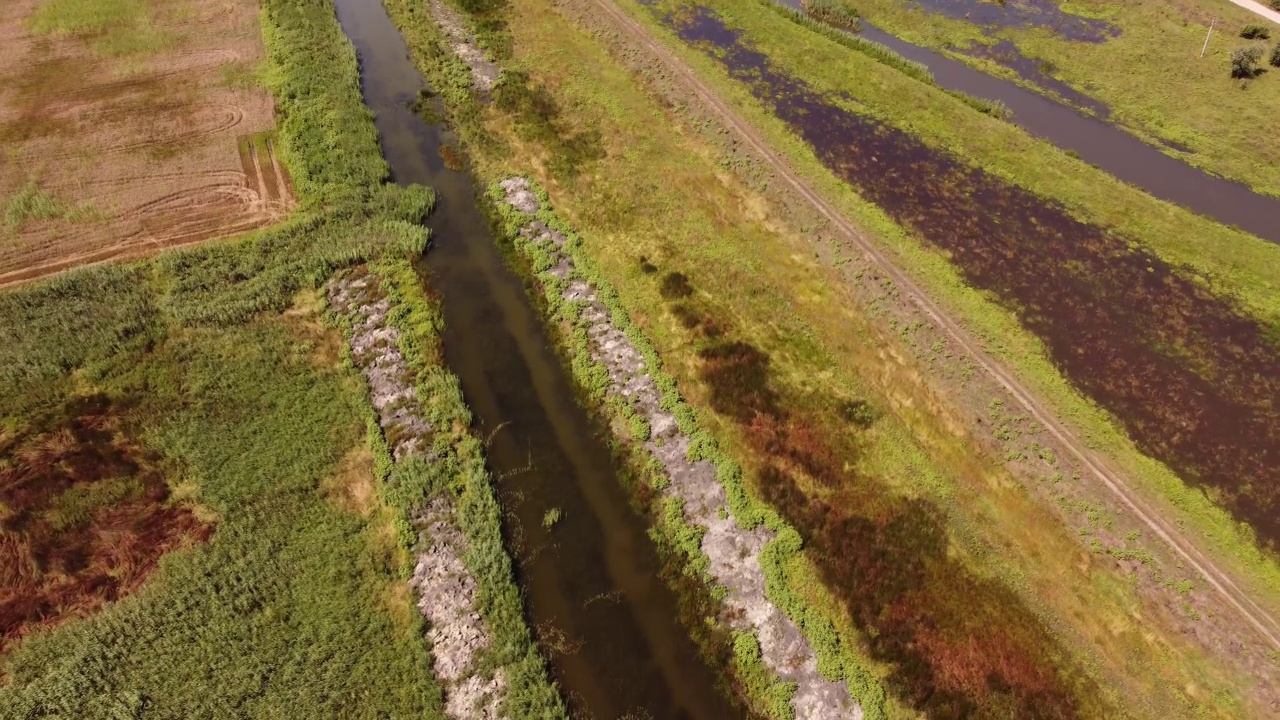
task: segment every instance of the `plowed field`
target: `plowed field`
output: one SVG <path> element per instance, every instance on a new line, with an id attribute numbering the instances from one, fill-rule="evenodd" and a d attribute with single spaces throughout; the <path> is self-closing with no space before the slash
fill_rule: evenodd
<path id="1" fill-rule="evenodd" d="M 245 232 L 280 220 L 292 204 L 289 182 L 265 132 L 272 127 L 272 100 L 253 78 L 264 54 L 254 0 L 105 2 L 89 14 L 69 0 L 17 0 L 0 7 L 0 144 L 5 148 L 0 171 L 0 287 L 82 264 L 140 256 L 166 248 Z"/>

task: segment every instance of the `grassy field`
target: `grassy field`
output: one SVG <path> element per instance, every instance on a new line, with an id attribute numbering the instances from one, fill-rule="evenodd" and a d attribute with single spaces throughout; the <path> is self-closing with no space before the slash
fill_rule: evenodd
<path id="1" fill-rule="evenodd" d="M 471 548 L 466 561 L 479 582 L 482 611 L 495 637 L 490 662 L 507 666 L 512 716 L 562 718 L 564 709 L 532 646 L 499 532 L 497 507 L 457 384 L 439 362 L 439 314 L 426 297 L 410 262 L 427 244 L 422 224 L 434 201 L 429 189 L 389 186 L 375 131 L 360 97 L 356 58 L 325 1 L 268 0 L 262 17 L 271 63 L 266 80 L 279 101 L 280 146 L 304 201 L 303 210 L 283 225 L 241 241 L 164 254 L 142 264 L 89 267 L 0 294 L 0 364 L 0 445 L 25 449 L 0 467 L 21 481 L 49 453 L 112 460 L 125 476 L 93 478 L 67 462 L 70 484 L 28 504 L 56 530 L 105 527 L 116 535 L 99 533 L 92 566 L 48 566 L 39 580 L 63 589 L 89 573 L 125 571 L 137 565 L 128 539 L 167 528 L 149 518 L 176 516 L 197 528 L 139 579 L 102 598 L 100 582 L 41 609 L 16 606 L 7 565 L 0 590 L 7 644 L 0 658 L 0 717 L 441 717 L 443 705 L 422 623 L 407 582 L 416 535 L 409 520 L 430 492 L 452 492 Z M 342 334 L 325 312 L 320 285 L 334 270 L 365 262 L 390 286 L 424 403 L 435 427 L 436 463 L 393 468 L 361 378 L 344 354 Z M 30 521 L 0 533 L 4 552 L 29 540 Z M 146 525 L 121 528 L 121 512 L 152 508 Z M 15 611 L 25 615 L 29 632 L 7 633 Z M 149 494 L 136 485 L 156 476 L 163 480 Z"/>
<path id="2" fill-rule="evenodd" d="M 1114 120 L 1155 144 L 1164 139 L 1187 147 L 1189 152 L 1169 151 L 1193 165 L 1242 182 L 1265 194 L 1280 195 L 1280 182 L 1273 169 L 1280 161 L 1280 145 L 1266 131 L 1280 110 L 1280 76 L 1265 63 L 1273 42 L 1251 41 L 1238 36 L 1244 25 L 1267 22 L 1224 0 L 1175 0 L 1171 2 L 1110 2 L 1103 0 L 1080 0 L 1062 4 L 1062 11 L 1102 20 L 1119 29 L 1119 34 L 1096 43 L 1070 39 L 1048 27 L 1001 27 L 989 33 L 962 18 L 949 17 L 901 0 L 860 0 L 855 5 L 868 21 L 906 40 L 937 49 L 969 47 L 971 43 L 991 45 L 1002 39 L 1013 43 L 1044 71 L 1108 105 Z M 1270 70 L 1251 80 L 1232 79 L 1229 59 L 1233 50 L 1253 45 L 1267 48 L 1261 66 Z M 1016 74 L 994 62 L 952 52 L 954 56 L 990 72 L 1023 82 Z M 1211 22 L 1217 23 L 1204 58 L 1199 56 Z M 1280 27 L 1271 26 L 1272 34 L 1280 34 Z"/>
<path id="3" fill-rule="evenodd" d="M 1277 249 L 1126 189 L 1102 173 L 1077 162 L 1045 144 L 1028 139 L 1016 129 L 970 111 L 956 101 L 918 83 L 903 83 L 901 74 L 779 19 L 755 2 L 728 0 L 714 4 L 728 16 L 745 26 L 775 62 L 798 69 L 816 87 L 845 93 L 861 111 L 886 120 L 1002 178 L 1011 179 L 1040 195 L 1061 200 L 1077 218 L 1121 232 L 1176 267 L 1210 281 L 1208 286 L 1236 300 L 1276 333 Z M 722 81 L 723 73 L 690 52 L 689 63 L 707 69 L 707 76 L 791 158 L 804 175 L 881 240 L 927 289 L 982 339 L 987 349 L 1021 372 L 1098 449 L 1117 459 L 1130 475 L 1147 483 L 1152 497 L 1165 498 L 1174 506 L 1167 510 L 1196 529 L 1232 563 L 1267 588 L 1280 588 L 1280 575 L 1275 560 L 1258 551 L 1249 529 L 1238 526 L 1203 494 L 1138 454 L 1109 418 L 1067 386 L 1040 343 L 1019 327 L 1012 312 L 998 307 L 969 288 L 941 254 L 927 249 L 882 214 L 850 193 L 782 123 L 745 95 L 744 87 Z M 1212 253 L 1198 240 L 1215 237 Z M 857 68 L 858 83 L 848 79 L 850 66 Z"/>
<path id="4" fill-rule="evenodd" d="M 1046 690 L 1039 696 L 950 688 L 964 698 L 984 698 L 986 715 L 1052 706 L 1080 716 L 1247 716 L 1250 689 L 1233 670 L 1210 658 L 1164 621 L 1142 619 L 1152 605 L 1115 566 L 1084 548 L 1078 534 L 1027 494 L 992 458 L 977 456 L 954 426 L 959 421 L 894 349 L 892 335 L 855 309 L 838 272 L 815 258 L 807 228 L 795 226 L 763 194 L 741 181 L 719 147 L 702 135 L 696 120 L 651 95 L 626 66 L 627 48 L 605 52 L 605 39 L 571 27 L 545 3 L 480 7 L 479 33 L 515 82 L 497 91 L 492 106 L 476 105 L 443 59 L 427 15 L 396 0 L 388 3 L 435 87 L 441 91 L 485 181 L 530 171 L 546 186 L 557 208 L 582 235 L 585 253 L 595 262 L 714 436 L 745 465 L 754 492 L 795 510 L 796 491 L 838 512 L 881 557 L 866 557 L 861 568 L 910 566 L 920 536 L 934 539 L 924 575 L 908 582 L 906 595 L 849 602 L 831 592 L 858 585 L 857 573 L 840 585 L 822 571 L 824 557 L 860 556 L 858 549 L 817 543 L 788 573 L 795 592 L 833 619 L 842 636 L 891 692 L 881 710 L 891 718 L 953 707 L 941 691 L 933 701 L 915 693 L 939 681 L 940 668 L 914 665 L 878 632 L 891 629 L 870 616 L 909 597 L 956 639 L 999 625 L 1007 627 L 1010 652 L 1046 640 L 1023 680 Z M 711 63 L 692 52 L 684 54 L 811 176 L 851 214 L 885 234 L 887 243 L 1008 360 L 1031 373 L 1101 447 L 1176 490 L 1182 483 L 1137 454 L 1097 411 L 1072 393 L 1012 316 L 964 286 L 946 265 L 844 190 L 794 137 L 721 76 Z M 952 138 L 978 135 L 1053 159 L 1041 182 L 1057 176 L 1073 192 L 1106 178 L 1047 150 L 935 89 L 913 89 L 896 71 L 841 49 L 827 65 L 856 66 L 862 82 L 847 91 L 900 97 L 871 112 L 918 112 L 912 122 L 926 136 L 953 122 Z M 1203 523 L 1251 576 L 1275 588 L 1276 567 L 1202 497 L 1184 490 L 1182 515 Z M 1268 289 L 1266 249 L 1249 245 L 1244 236 L 1202 225 L 1245 256 L 1232 271 Z M 876 517 L 898 517 L 906 524 L 899 553 L 876 542 Z M 797 55 L 837 45 L 774 28 Z M 685 300 L 664 295 L 664 277 L 677 272 L 692 291 Z M 762 427 L 740 424 L 744 407 L 766 410 Z M 569 3 L 568 16 L 593 28 L 589 9 Z M 1111 220 L 1132 225 L 1154 221 L 1128 217 L 1117 201 Z M 752 17 L 746 2 L 723 7 L 737 18 Z M 773 482 L 780 454 L 790 479 Z M 742 387 L 764 387 L 764 395 L 742 397 Z M 1074 211 L 1099 212 L 1081 200 L 1070 204 Z M 1261 289 L 1252 295 L 1261 307 L 1271 301 Z M 1159 205 L 1154 223 L 1176 211 Z M 818 518 L 795 515 L 816 527 Z"/>

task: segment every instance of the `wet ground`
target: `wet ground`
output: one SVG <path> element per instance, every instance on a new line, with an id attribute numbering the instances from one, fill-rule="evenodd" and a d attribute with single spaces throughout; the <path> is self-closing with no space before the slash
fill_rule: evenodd
<path id="1" fill-rule="evenodd" d="M 1189 482 L 1202 487 L 1270 544 L 1280 540 L 1280 354 L 1258 323 L 1240 314 L 1231 301 L 1214 295 L 1124 237 L 1074 219 L 1064 207 L 964 163 L 905 132 L 849 110 L 778 68 L 709 9 L 695 8 L 664 17 L 684 41 L 707 51 L 813 148 L 820 160 L 858 192 L 934 247 L 946 253 L 972 286 L 991 292 L 1018 314 L 1024 326 L 1041 338 L 1059 369 L 1076 387 L 1116 416 L 1143 451 L 1165 462 Z"/>
<path id="2" fill-rule="evenodd" d="M 408 108 L 427 86 L 408 58 L 410 53 L 378 0 L 337 0 L 339 20 L 360 54 L 365 101 L 374 111 L 384 150 L 397 182 L 429 184 L 440 196 L 430 221 L 434 242 L 421 268 L 440 297 L 447 326 L 443 338 L 445 361 L 461 382 L 465 399 L 475 416 L 504 510 L 504 531 L 525 599 L 527 614 L 557 682 L 573 710 L 585 717 L 717 720 L 744 716 L 717 688 L 717 679 L 680 623 L 677 599 L 660 578 L 661 565 L 642 518 L 634 512 L 619 479 L 603 433 L 577 404 L 574 387 L 528 299 L 522 281 L 506 265 L 479 207 L 470 175 L 446 167 L 439 148 L 452 144 L 440 127 L 427 125 Z"/>
<path id="3" fill-rule="evenodd" d="M 121 410 L 104 397 L 96 396 L 75 401 L 63 411 L 68 417 L 51 420 L 47 430 L 16 435 L 0 445 L 0 652 L 7 644 L 35 630 L 86 614 L 135 590 L 155 570 L 161 555 L 186 543 L 207 540 L 214 528 L 196 518 L 189 508 L 170 502 L 169 488 L 157 458 L 149 454 L 122 429 Z"/>
<path id="4" fill-rule="evenodd" d="M 1107 39 L 1120 35 L 1121 29 L 1103 20 L 1085 17 L 1066 12 L 1053 0 L 915 0 L 915 4 L 929 11 L 956 19 L 961 19 L 979 26 L 998 28 L 1045 28 L 1069 40 L 1088 42 L 1103 42 Z"/>
<path id="5" fill-rule="evenodd" d="M 904 57 L 927 65 L 940 87 L 1003 103 L 1012 113 L 1011 122 L 1121 180 L 1155 196 L 1225 224 L 1232 225 L 1271 242 L 1280 242 L 1280 199 L 1259 194 L 1244 185 L 1209 174 L 1167 154 L 1106 121 L 1105 105 L 1076 91 L 1047 75 L 1035 60 L 1012 54 L 1016 47 L 998 44 L 987 51 L 1005 58 L 1014 70 L 1032 76 L 1069 102 L 1096 112 L 1096 117 L 1013 82 L 984 73 L 956 59 L 897 38 L 865 21 L 860 36 L 885 45 Z M 803 9 L 799 0 L 777 0 L 794 9 Z M 1179 150 L 1186 149 L 1166 143 L 1168 147 Z"/>
<path id="6" fill-rule="evenodd" d="M 1014 42 L 1006 40 L 1000 40 L 992 44 L 972 43 L 966 48 L 956 51 L 969 56 L 989 60 L 1015 72 L 1020 78 L 1035 85 L 1050 94 L 1066 101 L 1070 105 L 1088 110 L 1100 119 L 1107 119 L 1110 115 L 1110 110 L 1106 104 L 1077 90 L 1067 83 L 1053 77 L 1046 62 L 1024 55 Z"/>

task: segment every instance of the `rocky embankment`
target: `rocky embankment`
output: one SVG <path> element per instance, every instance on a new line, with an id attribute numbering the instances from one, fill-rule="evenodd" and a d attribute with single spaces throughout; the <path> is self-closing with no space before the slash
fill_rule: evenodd
<path id="1" fill-rule="evenodd" d="M 478 584 L 463 561 L 467 540 L 458 527 L 454 506 L 447 496 L 438 496 L 428 501 L 414 518 L 419 534 L 415 568 L 409 583 L 418 596 L 418 606 L 428 624 L 427 637 L 432 649 L 434 673 L 444 690 L 446 716 L 454 720 L 497 719 L 508 685 L 502 670 L 484 670 L 482 659 L 491 642 L 489 632 L 475 608 Z M 426 418 L 415 388 L 414 377 L 399 346 L 400 330 L 387 320 L 392 305 L 374 277 L 359 270 L 331 280 L 326 291 L 331 309 L 351 322 L 348 337 L 352 360 L 366 378 L 371 403 L 396 464 L 418 457 L 430 462 L 434 458 L 430 451 L 432 427 Z"/>
<path id="2" fill-rule="evenodd" d="M 484 52 L 478 45 L 475 39 L 465 27 L 460 17 L 453 10 L 436 0 L 429 4 L 432 15 L 438 25 L 449 38 L 451 49 L 470 70 L 474 87 L 486 92 L 492 89 L 500 73 L 499 66 L 488 60 Z"/>
<path id="3" fill-rule="evenodd" d="M 564 300 L 576 307 L 580 320 L 586 323 L 591 358 L 607 370 L 610 394 L 625 398 L 637 414 L 649 423 L 650 436 L 643 446 L 660 463 L 669 482 L 663 493 L 683 501 L 685 522 L 705 530 L 700 547 L 709 560 L 708 572 L 713 582 L 726 587 L 723 618 L 733 629 L 751 631 L 759 641 L 762 658 L 769 670 L 784 681 L 794 682 L 797 688 L 792 704 L 797 720 L 828 720 L 861 718 L 861 710 L 843 683 L 826 680 L 819 672 L 816 654 L 797 626 L 765 596 L 765 575 L 760 562 L 761 550 L 775 535 L 765 528 L 743 529 L 733 518 L 724 486 L 718 480 L 716 467 L 706 460 L 688 460 L 690 438 L 679 427 L 675 416 L 661 408 L 662 395 L 641 354 L 625 333 L 616 327 L 608 307 L 597 297 L 597 289 L 575 272 L 574 259 L 564 250 L 568 237 L 536 217 L 541 203 L 526 179 L 517 177 L 501 182 L 507 204 L 529 218 L 519 231 L 522 237 L 552 257 L 552 266 L 539 275 L 545 280 L 557 279 Z"/>

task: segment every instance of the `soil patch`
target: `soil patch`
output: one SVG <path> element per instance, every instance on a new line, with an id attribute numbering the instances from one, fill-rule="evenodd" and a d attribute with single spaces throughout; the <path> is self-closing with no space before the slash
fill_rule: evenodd
<path id="1" fill-rule="evenodd" d="M 104 396 L 79 399 L 50 430 L 25 432 L 0 443 L 0 537 L 0 650 L 29 633 L 86 614 L 137 589 L 156 567 L 161 555 L 182 545 L 207 540 L 214 528 L 196 518 L 190 509 L 169 502 L 170 491 L 156 458 L 142 449 L 123 427 L 120 412 Z"/>
<path id="2" fill-rule="evenodd" d="M 293 206 L 292 194 L 269 142 L 260 142 L 248 152 L 238 152 L 237 137 L 247 133 L 258 137 L 273 124 L 270 95 L 249 81 L 235 81 L 234 74 L 264 58 L 256 1 L 232 0 L 212 6 L 192 0 L 145 4 L 151 34 L 168 39 L 158 47 L 105 55 L 97 33 L 33 36 L 27 21 L 39 4 L 36 0 L 20 0 L 0 7 L 0 36 L 8 38 L 0 52 L 0 88 L 0 136 L 9 154 L 0 169 L 0 205 L 9 204 L 25 188 L 38 188 L 44 201 L 33 209 L 9 213 L 0 232 L 0 287 L 83 264 L 138 257 L 164 249 L 246 232 L 279 221 Z"/>

